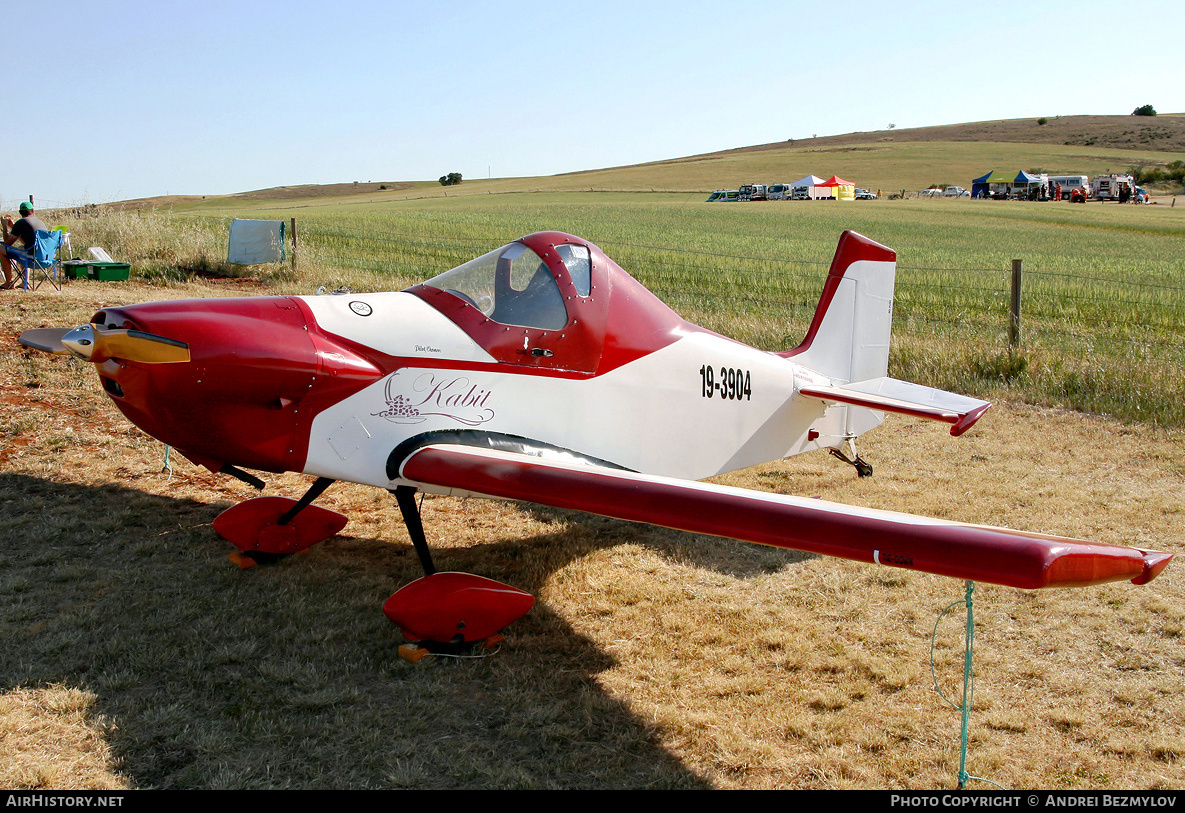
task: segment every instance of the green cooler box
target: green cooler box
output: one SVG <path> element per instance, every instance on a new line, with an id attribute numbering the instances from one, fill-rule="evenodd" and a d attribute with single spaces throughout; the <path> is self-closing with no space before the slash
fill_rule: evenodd
<path id="1" fill-rule="evenodd" d="M 130 276 L 130 264 L 126 263 L 93 261 L 68 261 L 63 263 L 64 272 L 67 277 L 77 279 L 88 279 L 98 281 L 113 281 L 128 280 Z"/>

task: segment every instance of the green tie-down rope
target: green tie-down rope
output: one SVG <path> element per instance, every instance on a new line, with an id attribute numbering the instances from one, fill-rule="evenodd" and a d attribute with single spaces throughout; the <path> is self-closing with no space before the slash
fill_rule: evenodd
<path id="1" fill-rule="evenodd" d="M 947 703 L 962 713 L 959 780 L 958 789 L 965 789 L 967 782 L 972 779 L 987 782 L 1001 789 L 1004 787 L 987 779 L 970 775 L 966 770 L 966 761 L 968 745 L 968 734 L 970 710 L 973 698 L 973 639 L 974 631 L 973 602 L 974 582 L 966 581 L 966 592 L 964 601 L 956 601 L 943 610 L 936 621 L 932 637 L 930 663 L 935 689 Z M 934 652 L 938 626 L 947 613 L 960 604 L 965 604 L 967 610 L 965 639 L 963 697 L 961 706 L 949 699 L 939 686 L 934 659 Z"/>

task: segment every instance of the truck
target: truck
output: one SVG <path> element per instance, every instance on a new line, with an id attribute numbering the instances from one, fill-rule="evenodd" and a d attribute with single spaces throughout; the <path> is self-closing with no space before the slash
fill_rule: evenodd
<path id="1" fill-rule="evenodd" d="M 770 184 L 767 190 L 767 196 L 769 200 L 786 200 L 791 198 L 792 192 L 791 184 L 783 183 Z"/>
<path id="2" fill-rule="evenodd" d="M 1112 200 L 1113 201 L 1126 202 L 1131 199 L 1135 188 L 1134 178 L 1127 174 L 1104 174 L 1095 176 L 1091 184 L 1091 197 L 1100 201 Z"/>

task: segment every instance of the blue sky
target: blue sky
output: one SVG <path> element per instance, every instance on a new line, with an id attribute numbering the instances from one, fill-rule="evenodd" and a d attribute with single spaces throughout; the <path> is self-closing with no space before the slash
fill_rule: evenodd
<path id="1" fill-rule="evenodd" d="M 31 193 L 42 207 L 167 194 L 223 194 L 287 184 L 434 179 L 450 171 L 474 178 L 551 174 L 670 158 L 791 138 L 982 120 L 1080 114 L 1126 114 L 1146 102 L 1161 112 L 1185 112 L 1180 32 L 1185 29 L 1185 3 L 1175 0 L 1114 4 L 1090 0 L 972 3 L 948 2 L 616 2 L 313 2 L 65 0 L 29 11 L 53 19 L 45 49 L 10 61 L 9 111 L 23 105 L 26 88 L 42 87 L 44 118 L 10 123 L 8 159 L 0 176 L 0 208 L 8 210 Z"/>

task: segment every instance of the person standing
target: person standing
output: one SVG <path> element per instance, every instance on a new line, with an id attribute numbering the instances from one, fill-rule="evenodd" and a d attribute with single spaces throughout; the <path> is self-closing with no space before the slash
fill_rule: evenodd
<path id="1" fill-rule="evenodd" d="M 19 207 L 20 219 L 14 223 L 10 216 L 3 217 L 0 222 L 3 228 L 3 243 L 0 243 L 0 266 L 3 270 L 5 281 L 0 289 L 12 289 L 15 285 L 13 270 L 13 257 L 18 257 L 23 263 L 31 259 L 36 231 L 41 230 L 49 231 L 47 225 L 39 218 L 35 216 L 32 204 L 28 202 L 22 202 Z M 21 249 L 15 247 L 18 240 L 21 244 Z"/>

